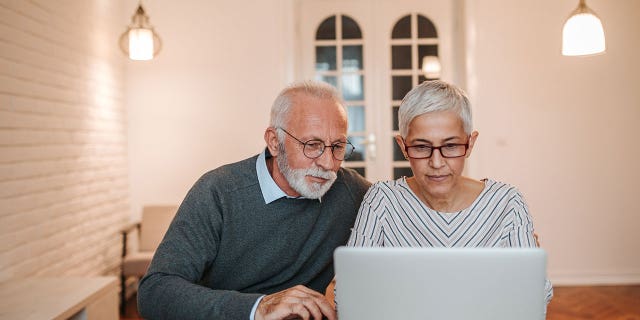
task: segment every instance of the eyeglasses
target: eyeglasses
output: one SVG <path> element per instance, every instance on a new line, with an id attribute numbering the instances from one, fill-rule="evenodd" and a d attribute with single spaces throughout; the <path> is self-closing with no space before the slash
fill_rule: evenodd
<path id="1" fill-rule="evenodd" d="M 442 145 L 437 147 L 423 144 L 419 145 L 408 146 L 405 141 L 405 151 L 409 158 L 417 159 L 421 159 L 430 158 L 433 154 L 433 150 L 438 150 L 443 158 L 455 158 L 465 156 L 469 146 L 469 142 L 462 144 L 455 144 L 451 143 Z"/>
<path id="2" fill-rule="evenodd" d="M 303 154 L 307 157 L 311 159 L 315 159 L 321 156 L 324 152 L 326 148 L 331 148 L 332 154 L 334 158 L 339 161 L 345 160 L 349 158 L 353 152 L 355 148 L 349 141 L 345 142 L 338 142 L 331 145 L 325 145 L 323 141 L 316 139 L 309 140 L 305 142 L 300 140 L 284 129 L 280 127 L 276 128 L 283 131 L 292 138 L 304 146 L 303 149 Z"/>

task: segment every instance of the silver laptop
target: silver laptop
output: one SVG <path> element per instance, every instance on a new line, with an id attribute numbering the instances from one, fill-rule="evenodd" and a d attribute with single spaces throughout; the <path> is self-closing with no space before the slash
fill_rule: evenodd
<path id="1" fill-rule="evenodd" d="M 336 300 L 339 320 L 386 319 L 397 319 L 498 320 L 544 320 L 544 289 L 546 269 L 546 254 L 542 249 L 526 248 L 371 248 L 341 247 L 334 252 L 336 279 Z"/>

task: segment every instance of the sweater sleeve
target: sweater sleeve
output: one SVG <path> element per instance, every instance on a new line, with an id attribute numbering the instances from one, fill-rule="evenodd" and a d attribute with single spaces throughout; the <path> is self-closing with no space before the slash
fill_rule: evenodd
<path id="1" fill-rule="evenodd" d="M 244 293 L 227 290 L 215 290 L 202 285 L 203 278 L 216 276 L 213 274 L 205 274 L 216 256 L 219 241 L 222 216 L 219 205 L 211 192 L 201 180 L 188 192 L 163 240 L 157 250 L 147 273 L 140 283 L 138 293 L 138 306 L 141 316 L 148 319 L 248 319 L 253 305 L 262 294 Z"/>

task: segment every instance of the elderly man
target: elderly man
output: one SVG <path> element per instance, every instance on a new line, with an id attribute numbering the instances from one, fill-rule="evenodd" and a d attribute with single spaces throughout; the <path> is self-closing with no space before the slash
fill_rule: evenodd
<path id="1" fill-rule="evenodd" d="M 259 155 L 212 170 L 201 177 L 187 194 L 155 255 L 147 274 L 140 283 L 138 301 L 141 316 L 151 319 L 281 319 L 302 318 L 307 319 L 336 318 L 335 311 L 322 293 L 333 277 L 332 255 L 335 248 L 346 243 L 362 199 L 370 184 L 354 171 L 340 166 L 354 149 L 347 139 L 347 116 L 339 95 L 333 87 L 322 83 L 306 82 L 292 85 L 281 92 L 272 106 L 270 126 L 265 132 L 266 149 Z"/>

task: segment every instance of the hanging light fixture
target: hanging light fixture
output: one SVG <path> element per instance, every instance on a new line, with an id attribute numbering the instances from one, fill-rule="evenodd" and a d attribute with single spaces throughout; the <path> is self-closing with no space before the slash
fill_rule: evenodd
<path id="1" fill-rule="evenodd" d="M 138 7 L 131 19 L 131 23 L 120 37 L 119 42 L 120 48 L 133 60 L 151 60 L 159 53 L 162 44 L 160 38 L 149 22 L 149 18 L 146 14 L 140 2 Z"/>
<path id="2" fill-rule="evenodd" d="M 587 7 L 585 0 L 580 0 L 578 7 L 574 10 L 566 21 L 563 28 L 562 50 L 562 54 L 566 56 L 572 56 L 589 55 L 602 53 L 606 50 L 605 43 L 605 37 L 602 23 L 594 11 Z"/>
<path id="3" fill-rule="evenodd" d="M 436 56 L 424 56 L 422 62 L 422 71 L 425 77 L 429 79 L 435 79 L 440 78 L 441 72 L 441 64 L 439 58 Z"/>

